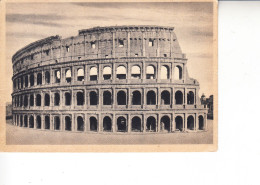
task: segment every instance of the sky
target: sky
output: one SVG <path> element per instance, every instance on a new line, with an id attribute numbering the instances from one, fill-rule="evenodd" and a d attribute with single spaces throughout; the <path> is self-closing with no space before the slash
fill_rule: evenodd
<path id="1" fill-rule="evenodd" d="M 7 92 L 10 96 L 8 101 L 11 101 L 12 85 L 12 72 L 12 63 L 11 59 L 15 52 L 32 42 L 54 35 L 59 35 L 65 38 L 78 35 L 78 30 L 90 28 L 98 26 L 133 25 L 147 25 L 170 26 L 174 27 L 182 52 L 186 54 L 188 61 L 187 65 L 189 76 L 198 80 L 200 84 L 200 96 L 203 92 L 207 96 L 213 94 L 213 8 L 212 3 L 172 3 L 167 3 L 7 3 L 6 8 L 6 46 L 7 80 L 8 87 Z"/>

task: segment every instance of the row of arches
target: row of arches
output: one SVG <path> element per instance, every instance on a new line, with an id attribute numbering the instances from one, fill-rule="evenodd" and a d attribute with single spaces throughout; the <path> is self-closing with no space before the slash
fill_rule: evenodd
<path id="1" fill-rule="evenodd" d="M 150 116 L 146 119 L 144 127 L 142 124 L 142 119 L 138 116 L 132 117 L 131 122 L 131 128 L 130 126 L 132 132 L 141 132 L 144 130 L 147 132 L 157 132 L 160 126 L 159 130 L 169 132 L 171 131 L 171 121 L 169 115 L 163 115 L 160 120 L 159 126 L 157 125 L 157 121 L 154 116 Z M 39 115 L 36 116 L 36 124 L 33 115 L 29 116 L 29 120 L 27 115 L 20 115 L 20 118 L 17 114 L 15 121 L 16 125 L 23 127 L 42 129 L 43 126 L 42 121 L 42 117 Z M 128 125 L 126 117 L 120 115 L 116 120 L 116 132 L 128 132 Z M 105 116 L 101 122 L 102 126 L 102 131 L 107 132 L 113 132 L 113 119 L 109 116 Z M 94 116 L 89 117 L 89 130 L 97 132 L 99 124 L 98 119 Z M 175 116 L 175 131 L 184 131 L 184 124 L 182 116 Z M 85 131 L 85 124 L 83 116 L 77 116 L 76 121 L 76 131 Z M 72 121 L 70 116 L 65 116 L 64 121 L 64 130 L 68 131 L 72 131 Z M 61 130 L 61 123 L 60 116 L 53 116 L 53 130 Z M 191 114 L 187 119 L 187 130 L 195 130 L 195 123 L 194 118 Z M 44 129 L 51 130 L 50 116 L 45 114 L 44 119 Z M 198 130 L 204 130 L 205 128 L 204 122 L 204 118 L 201 114 L 198 118 Z"/>
<path id="2" fill-rule="evenodd" d="M 43 72 L 38 72 L 36 75 L 33 73 L 17 79 L 13 82 L 14 89 L 18 88 L 19 89 L 25 87 L 31 86 L 38 85 L 43 85 Z M 146 66 L 146 77 L 142 77 L 142 67 L 138 64 L 134 64 L 136 65 L 131 66 L 130 75 L 129 79 L 139 79 L 143 78 L 150 79 L 156 79 L 157 77 L 156 69 L 155 65 L 149 64 L 151 65 Z M 116 79 L 127 79 L 127 68 L 123 65 L 118 65 L 115 72 L 116 74 Z M 102 80 L 112 80 L 112 67 L 109 65 L 103 67 L 102 72 Z M 160 79 L 170 79 L 170 69 L 169 65 L 161 65 L 160 74 Z M 98 80 L 98 66 L 91 66 L 89 70 L 89 80 L 94 81 Z M 177 65 L 174 69 L 173 74 L 173 79 L 177 80 L 181 80 L 183 75 L 182 76 L 183 71 L 181 66 Z M 76 69 L 76 81 L 84 81 L 85 76 L 84 67 Z M 67 68 L 69 69 L 65 69 L 65 82 L 70 83 L 72 80 L 72 72 L 71 68 Z M 61 79 L 61 70 L 57 68 L 54 72 L 54 83 L 60 83 Z M 51 82 L 51 78 L 50 71 L 45 71 L 44 74 L 45 83 L 48 84 Z"/>
<path id="3" fill-rule="evenodd" d="M 21 106 L 27 107 L 28 106 L 34 106 L 34 101 L 36 106 L 50 106 L 51 96 L 47 92 L 42 95 L 37 93 L 35 98 L 33 94 L 29 95 L 19 96 L 14 97 L 14 104 L 16 107 Z M 127 91 L 121 90 L 116 93 L 116 99 L 115 103 L 118 105 L 127 105 L 128 99 L 129 98 L 131 99 L 131 105 L 141 105 L 143 100 L 141 91 L 137 90 L 133 91 L 128 98 Z M 157 105 L 157 96 L 155 90 L 149 90 L 146 94 L 146 100 L 145 105 Z M 169 90 L 164 90 L 160 94 L 161 103 L 159 104 L 164 105 L 171 105 L 171 94 Z M 113 98 L 112 91 L 107 90 L 102 92 L 103 100 L 102 98 L 103 105 L 112 105 L 114 101 L 113 102 Z M 95 91 L 90 91 L 88 97 L 89 95 L 89 105 L 99 105 L 99 94 Z M 76 105 L 81 106 L 85 104 L 85 96 L 83 91 L 78 91 L 80 92 L 76 92 Z M 182 91 L 175 91 L 175 105 L 179 105 L 183 104 L 183 95 Z M 64 92 L 64 105 L 68 106 L 72 104 L 72 96 L 71 92 Z M 187 94 L 187 104 L 194 105 L 195 96 L 193 91 L 189 91 Z M 53 94 L 53 98 L 54 106 L 59 106 L 61 99 L 60 94 L 61 93 L 57 92 Z"/>

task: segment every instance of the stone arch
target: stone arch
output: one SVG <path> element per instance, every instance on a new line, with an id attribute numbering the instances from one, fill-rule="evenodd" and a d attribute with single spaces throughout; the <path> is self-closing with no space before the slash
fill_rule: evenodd
<path id="1" fill-rule="evenodd" d="M 98 75 L 97 68 L 98 67 L 92 66 L 90 69 L 90 81 L 94 81 L 97 80 L 97 75 L 98 77 L 97 73 Z"/>
<path id="2" fill-rule="evenodd" d="M 119 65 L 116 70 L 116 78 L 119 79 L 126 79 L 126 67 L 122 65 Z"/>
<path id="3" fill-rule="evenodd" d="M 51 72 L 47 71 L 45 73 L 45 83 L 49 84 L 50 82 L 50 73 Z"/>
<path id="4" fill-rule="evenodd" d="M 92 116 L 92 117 L 89 118 L 90 122 L 90 131 L 97 131 L 98 126 L 97 119 L 96 118 Z"/>
<path id="5" fill-rule="evenodd" d="M 146 124 L 146 130 L 150 132 L 155 132 L 156 130 L 156 120 L 153 116 L 149 116 L 147 119 Z"/>
<path id="6" fill-rule="evenodd" d="M 187 129 L 190 130 L 194 130 L 195 126 L 194 118 L 191 114 L 189 117 L 188 115 L 187 122 Z"/>
<path id="7" fill-rule="evenodd" d="M 194 93 L 191 91 L 189 91 L 187 95 L 187 104 L 191 105 L 194 104 Z"/>
<path id="8" fill-rule="evenodd" d="M 180 91 L 176 91 L 175 94 L 175 104 L 179 105 L 177 104 L 183 104 L 183 93 Z"/>
<path id="9" fill-rule="evenodd" d="M 181 80 L 182 78 L 182 67 L 178 65 L 176 67 L 175 65 L 174 72 L 174 79 L 177 80 Z"/>
<path id="10" fill-rule="evenodd" d="M 117 118 L 117 131 L 120 132 L 127 132 L 127 125 L 126 118 L 123 116 L 121 116 Z"/>
<path id="11" fill-rule="evenodd" d="M 60 104 L 60 94 L 59 93 L 55 93 L 54 96 L 54 104 L 55 106 L 59 106 Z"/>
<path id="12" fill-rule="evenodd" d="M 32 93 L 30 96 L 30 106 L 34 106 L 34 95 Z"/>
<path id="13" fill-rule="evenodd" d="M 38 73 L 37 76 L 37 85 L 41 85 L 42 83 L 42 73 Z"/>
<path id="14" fill-rule="evenodd" d="M 36 96 L 36 106 L 41 106 L 41 96 L 42 95 L 38 94 Z"/>
<path id="15" fill-rule="evenodd" d="M 24 106 L 27 107 L 28 105 L 28 96 L 26 94 L 24 97 Z"/>
<path id="16" fill-rule="evenodd" d="M 156 93 L 152 90 L 151 90 L 147 92 L 147 105 L 155 105 L 156 103 Z"/>
<path id="17" fill-rule="evenodd" d="M 44 99 L 44 105 L 46 106 L 50 106 L 50 95 L 47 93 L 46 92 Z"/>
<path id="18" fill-rule="evenodd" d="M 84 81 L 84 70 L 81 68 L 80 67 L 77 71 L 77 81 Z"/>
<path id="19" fill-rule="evenodd" d="M 49 130 L 50 128 L 50 116 L 48 116 L 46 115 L 44 119 L 45 121 L 45 129 Z"/>
<path id="20" fill-rule="evenodd" d="M 70 83 L 71 81 L 72 74 L 71 73 L 71 69 L 66 69 L 65 74 L 65 79 L 67 83 Z"/>
<path id="21" fill-rule="evenodd" d="M 37 129 L 41 129 L 42 125 L 41 115 L 40 117 L 39 114 L 36 118 L 36 127 Z"/>
<path id="22" fill-rule="evenodd" d="M 103 69 L 103 78 L 104 80 L 108 80 L 111 79 L 112 75 L 112 70 L 110 66 L 105 66 Z"/>
<path id="23" fill-rule="evenodd" d="M 70 92 L 66 92 L 65 95 L 65 105 L 67 106 L 71 105 L 71 93 Z"/>
<path id="24" fill-rule="evenodd" d="M 28 116 L 26 114 L 24 117 L 24 127 L 28 127 Z"/>
<path id="25" fill-rule="evenodd" d="M 65 116 L 65 130 L 67 131 L 71 131 L 72 130 L 72 126 L 71 117 L 69 116 Z"/>
<path id="26" fill-rule="evenodd" d="M 34 74 L 30 74 L 30 86 L 34 86 Z"/>
<path id="27" fill-rule="evenodd" d="M 60 130 L 60 125 L 61 127 L 60 122 L 60 117 L 59 116 L 55 116 L 54 119 L 54 130 Z"/>
<path id="28" fill-rule="evenodd" d="M 95 91 L 91 91 L 89 94 L 90 100 L 90 105 L 97 105 L 98 103 L 98 96 L 96 92 Z"/>
<path id="29" fill-rule="evenodd" d="M 164 90 L 163 92 L 162 90 L 161 97 L 161 104 L 164 105 L 170 105 L 170 100 L 171 100 L 170 96 L 170 92 L 168 90 Z"/>
<path id="30" fill-rule="evenodd" d="M 161 79 L 169 79 L 170 77 L 170 72 L 169 74 L 170 70 L 168 69 L 170 69 L 168 65 L 164 65 L 162 66 L 161 67 Z"/>
<path id="31" fill-rule="evenodd" d="M 111 105 L 112 103 L 112 95 L 110 91 L 104 91 L 103 94 L 103 105 Z"/>
<path id="32" fill-rule="evenodd" d="M 155 79 L 156 77 L 156 73 L 155 75 L 156 70 L 154 66 L 152 65 L 148 65 L 146 68 L 146 79 Z"/>
<path id="33" fill-rule="evenodd" d="M 166 115 L 162 117 L 161 120 L 161 131 L 166 131 L 170 132 L 170 126 L 171 128 L 170 124 L 170 120 L 169 116 Z"/>
<path id="34" fill-rule="evenodd" d="M 183 131 L 183 118 L 181 116 L 177 116 L 175 119 L 176 128 L 175 126 L 176 129 L 175 130 Z"/>
<path id="35" fill-rule="evenodd" d="M 132 118 L 131 123 L 131 129 L 132 131 L 141 132 L 141 124 L 142 126 L 140 117 L 136 116 Z"/>
<path id="36" fill-rule="evenodd" d="M 84 93 L 82 92 L 77 92 L 76 96 L 77 100 L 77 105 L 82 105 L 80 106 L 84 105 Z"/>
<path id="37" fill-rule="evenodd" d="M 78 116 L 77 119 L 77 131 L 84 131 L 84 120 L 82 116 Z"/>
<path id="38" fill-rule="evenodd" d="M 103 131 L 112 131 L 112 121 L 110 117 L 109 116 L 105 116 L 103 119 Z"/>
<path id="39" fill-rule="evenodd" d="M 199 130 L 204 130 L 204 118 L 201 114 L 199 117 Z"/>
<path id="40" fill-rule="evenodd" d="M 29 119 L 29 128 L 34 128 L 34 118 L 32 114 Z"/>
<path id="41" fill-rule="evenodd" d="M 132 96 L 132 105 L 141 105 L 141 96 L 142 98 L 140 91 L 136 90 L 137 91 L 133 91 Z"/>
<path id="42" fill-rule="evenodd" d="M 139 65 L 133 65 L 131 68 L 131 78 L 134 79 L 140 79 L 141 77 L 141 69 Z"/>
<path id="43" fill-rule="evenodd" d="M 28 75 L 26 75 L 25 78 L 25 87 L 28 87 Z"/>
<path id="44" fill-rule="evenodd" d="M 125 92 L 121 90 L 122 91 L 117 92 L 117 104 L 120 105 L 126 105 L 127 103 L 126 104 L 127 99 L 126 94 Z"/>

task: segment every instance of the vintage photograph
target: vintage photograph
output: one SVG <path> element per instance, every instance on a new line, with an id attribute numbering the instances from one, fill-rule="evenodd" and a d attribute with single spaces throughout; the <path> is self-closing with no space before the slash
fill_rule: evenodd
<path id="1" fill-rule="evenodd" d="M 67 3 L 6 3 L 6 24 L 5 28 L 6 36 L 6 77 L 8 98 L 6 105 L 6 145 L 80 145 L 84 146 L 99 145 L 120 146 L 141 145 L 183 145 L 187 146 L 204 145 L 217 145 L 217 98 L 217 84 L 216 7 L 213 2 L 137 2 Z"/>

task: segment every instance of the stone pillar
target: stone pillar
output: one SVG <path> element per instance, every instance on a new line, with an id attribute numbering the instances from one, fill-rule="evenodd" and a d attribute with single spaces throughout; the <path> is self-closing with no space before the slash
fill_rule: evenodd
<path id="1" fill-rule="evenodd" d="M 103 130 L 103 122 L 101 118 L 101 114 L 99 112 L 98 117 L 98 127 L 97 128 L 98 132 L 102 132 Z"/>
<path id="2" fill-rule="evenodd" d="M 112 83 L 115 83 L 116 75 L 116 71 L 115 73 L 116 69 L 115 66 L 116 68 L 115 63 L 113 63 L 112 66 Z"/>
<path id="3" fill-rule="evenodd" d="M 127 32 L 127 57 L 130 57 L 131 55 L 130 50 L 131 52 L 130 47 L 131 47 L 130 44 L 130 32 Z"/>
<path id="4" fill-rule="evenodd" d="M 157 64 L 157 79 L 156 77 L 158 83 L 159 82 L 161 81 L 161 63 L 160 58 Z"/>
<path id="5" fill-rule="evenodd" d="M 34 124 L 34 129 L 38 128 L 37 127 L 37 122 L 36 117 L 38 116 L 34 115 L 33 114 Z"/>
<path id="6" fill-rule="evenodd" d="M 131 98 L 132 100 L 130 89 L 129 87 L 127 90 L 127 106 L 128 108 L 131 107 Z"/>
<path id="7" fill-rule="evenodd" d="M 183 95 L 183 103 L 185 106 L 186 108 L 187 102 L 187 88 L 184 88 Z"/>
<path id="8" fill-rule="evenodd" d="M 59 108 L 63 108 L 62 107 L 64 104 L 63 99 L 64 99 L 63 95 L 64 97 L 63 93 L 64 92 L 60 90 L 59 92 L 60 96 L 60 101 Z"/>
<path id="9" fill-rule="evenodd" d="M 142 91 L 143 97 L 142 99 L 143 101 L 142 107 L 145 108 L 146 106 L 146 90 L 147 89 L 143 88 L 142 89 L 143 93 Z"/>
<path id="10" fill-rule="evenodd" d="M 186 116 L 187 118 L 186 114 L 184 114 L 183 119 L 183 131 L 186 131 L 187 129 L 187 123 Z"/>
<path id="11" fill-rule="evenodd" d="M 159 132 L 161 131 L 161 114 L 158 114 L 157 117 L 156 127 L 156 131 Z"/>
<path id="12" fill-rule="evenodd" d="M 114 87 L 112 89 L 112 94 L 111 92 L 112 96 L 112 106 L 114 109 L 117 105 L 116 99 L 117 101 L 116 91 Z"/>
<path id="13" fill-rule="evenodd" d="M 198 115 L 199 114 L 195 113 L 194 126 L 194 130 L 197 131 L 198 129 L 198 125 L 199 123 L 198 119 Z"/>
<path id="14" fill-rule="evenodd" d="M 146 115 L 144 113 L 142 116 L 142 120 L 143 132 L 146 133 Z"/>
<path id="15" fill-rule="evenodd" d="M 204 118 L 204 130 L 207 131 L 208 130 L 207 119 L 207 113 L 205 113 Z"/>
<path id="16" fill-rule="evenodd" d="M 84 84 L 86 84 L 88 80 L 88 70 L 87 65 L 84 65 L 84 69 L 83 67 L 84 73 Z"/>
<path id="17" fill-rule="evenodd" d="M 131 131 L 131 123 L 130 116 L 131 115 L 127 114 L 127 128 L 129 130 L 127 130 L 129 134 Z"/>
<path id="18" fill-rule="evenodd" d="M 172 44 L 173 40 L 172 32 L 170 30 L 170 57 L 173 57 L 172 49 L 173 43 Z"/>
<path id="19" fill-rule="evenodd" d="M 145 32 L 142 32 L 142 56 L 145 57 L 145 49 L 146 43 L 145 36 Z"/>
<path id="20" fill-rule="evenodd" d="M 156 95 L 157 99 L 157 108 L 159 108 L 161 104 L 161 91 L 160 86 L 158 86 L 157 91 L 157 97 Z"/>
<path id="21" fill-rule="evenodd" d="M 44 130 L 45 128 L 45 119 L 44 115 L 40 115 L 41 119 L 41 130 Z"/>
<path id="22" fill-rule="evenodd" d="M 174 132 L 176 129 L 175 119 L 175 115 L 173 113 L 171 116 L 171 132 Z"/>
<path id="23" fill-rule="evenodd" d="M 160 51 L 159 40 L 159 36 L 157 31 L 156 33 L 157 47 L 156 52 L 156 56 L 159 57 L 160 55 Z"/>
<path id="24" fill-rule="evenodd" d="M 143 83 L 144 82 L 146 81 L 146 64 L 145 60 L 143 60 L 142 65 L 142 79 L 141 77 Z"/>
<path id="25" fill-rule="evenodd" d="M 112 49 L 113 58 L 115 58 L 115 32 L 112 32 L 112 39 L 113 43 L 112 41 L 113 45 L 113 51 Z"/>
<path id="26" fill-rule="evenodd" d="M 98 74 L 97 75 L 98 79 L 98 83 L 100 83 L 102 79 L 102 75 L 103 71 L 102 67 L 99 63 L 98 66 Z"/>
<path id="27" fill-rule="evenodd" d="M 115 113 L 113 113 L 112 126 L 112 132 L 114 132 L 115 134 L 116 130 L 116 118 Z"/>

